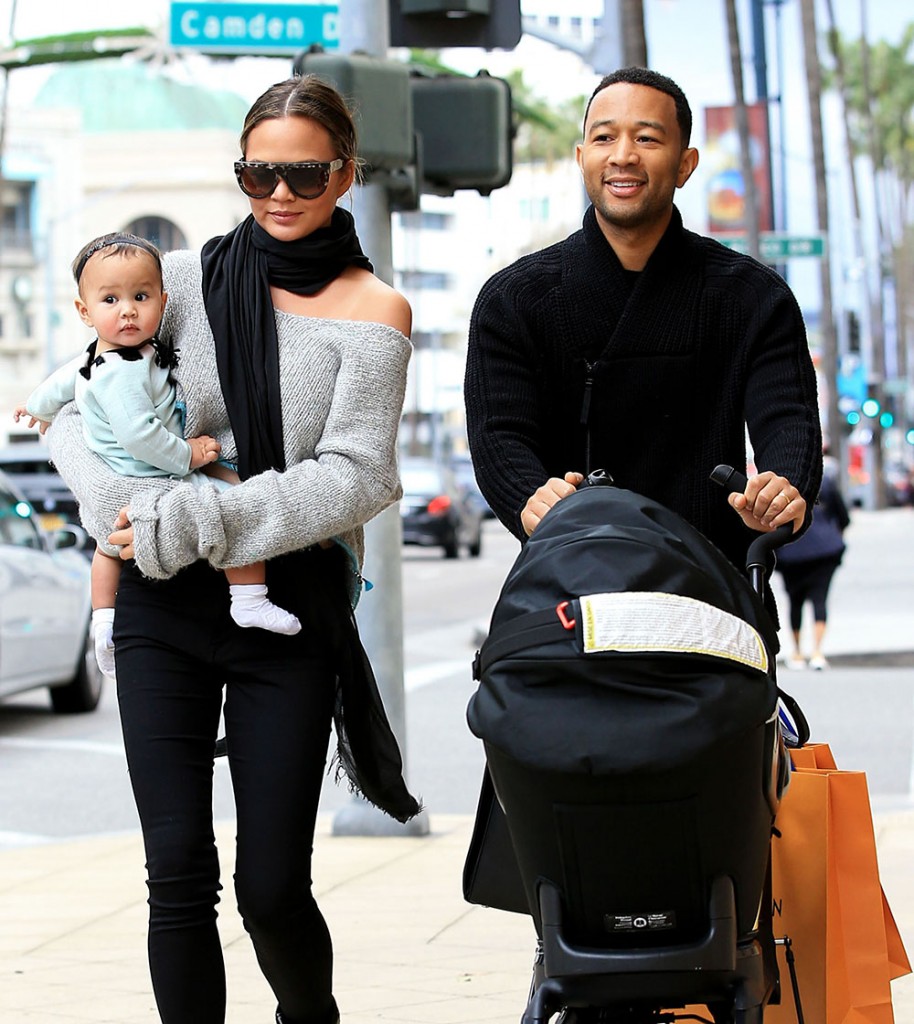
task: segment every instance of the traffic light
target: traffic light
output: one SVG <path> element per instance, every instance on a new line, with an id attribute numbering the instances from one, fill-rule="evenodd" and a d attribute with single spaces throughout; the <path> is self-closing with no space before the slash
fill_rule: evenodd
<path id="1" fill-rule="evenodd" d="M 448 196 L 458 189 L 473 189 L 485 195 L 509 182 L 512 174 L 514 130 L 511 91 L 507 82 L 481 71 L 474 77 L 451 75 L 413 75 L 410 80 L 414 126 L 421 142 L 423 190 Z"/>
<path id="2" fill-rule="evenodd" d="M 359 155 L 373 170 L 397 170 L 413 164 L 416 143 L 414 135 L 409 70 L 404 63 L 359 54 L 345 55 L 324 52 L 321 47 L 315 46 L 297 56 L 293 63 L 294 74 L 314 74 L 335 86 L 343 96 L 353 113 L 358 133 Z"/>
<path id="3" fill-rule="evenodd" d="M 389 7 L 390 41 L 392 46 L 433 49 L 451 47 L 478 47 L 486 49 L 513 49 L 519 42 L 522 32 L 520 0 L 390 0 Z"/>

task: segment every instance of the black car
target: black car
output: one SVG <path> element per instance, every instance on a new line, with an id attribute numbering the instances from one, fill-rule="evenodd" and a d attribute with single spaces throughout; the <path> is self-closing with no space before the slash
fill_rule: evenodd
<path id="1" fill-rule="evenodd" d="M 481 554 L 483 516 L 478 506 L 474 504 L 466 487 L 459 484 L 453 471 L 448 467 L 427 459 L 406 458 L 401 460 L 400 473 L 404 493 L 401 502 L 401 515 L 404 544 L 441 547 L 446 558 L 457 558 L 460 546 L 465 546 L 471 558 Z"/>
<path id="2" fill-rule="evenodd" d="M 39 523 L 44 530 L 52 531 L 69 524 L 80 525 L 78 502 L 50 462 L 48 450 L 44 444 L 36 442 L 14 444 L 0 450 L 0 469 L 17 490 L 23 494 L 34 510 Z M 87 537 L 87 548 L 91 550 L 94 545 Z"/>

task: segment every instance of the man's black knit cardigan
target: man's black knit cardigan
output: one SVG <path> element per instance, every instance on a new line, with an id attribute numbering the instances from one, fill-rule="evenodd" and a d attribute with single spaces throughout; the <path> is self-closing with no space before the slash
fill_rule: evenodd
<path id="1" fill-rule="evenodd" d="M 465 390 L 470 449 L 481 490 L 500 520 L 519 538 L 525 538 L 519 517 L 527 499 L 549 477 L 604 468 L 619 485 L 659 501 L 684 516 L 739 565 L 752 536 L 707 477 L 718 463 L 745 468 L 747 425 L 758 471 L 772 470 L 791 480 L 812 508 L 821 479 L 822 452 L 815 377 L 799 306 L 783 279 L 770 269 L 711 240 L 684 229 L 678 210 L 643 271 L 634 275 L 623 268 L 601 232 L 592 206 L 584 216 L 583 229 L 556 245 L 524 257 L 492 277 L 480 292 L 471 319 Z"/>

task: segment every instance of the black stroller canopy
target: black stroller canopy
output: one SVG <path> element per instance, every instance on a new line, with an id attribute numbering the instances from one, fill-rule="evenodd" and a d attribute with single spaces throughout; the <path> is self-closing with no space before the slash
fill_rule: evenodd
<path id="1" fill-rule="evenodd" d="M 675 513 L 640 495 L 610 485 L 582 488 L 553 508 L 522 549 L 502 589 L 478 663 L 479 689 L 470 702 L 467 721 L 475 734 L 521 764 L 540 769 L 601 775 L 667 771 L 768 721 L 775 712 L 777 694 L 773 668 L 778 641 L 770 616 L 742 573 L 712 543 Z"/>

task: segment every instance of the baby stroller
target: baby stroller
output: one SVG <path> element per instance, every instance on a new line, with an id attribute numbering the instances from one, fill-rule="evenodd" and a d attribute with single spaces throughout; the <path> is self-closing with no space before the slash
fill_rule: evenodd
<path id="1" fill-rule="evenodd" d="M 594 474 L 579 490 L 552 509 L 525 546 L 506 580 L 475 668 L 480 684 L 467 709 L 471 730 L 484 741 L 488 768 L 507 822 L 529 909 L 542 944 L 542 965 L 537 969 L 522 1024 L 543 1024 L 560 1009 L 577 1008 L 577 1019 L 612 1024 L 653 1024 L 687 1018 L 675 1010 L 703 1003 L 717 1024 L 759 1024 L 778 984 L 770 921 L 769 847 L 774 819 L 789 770 L 778 726 L 778 692 L 774 668 L 777 634 L 761 597 L 773 547 L 789 539 L 791 528 L 760 536 L 750 549 L 752 586 L 704 536 L 666 508 Z M 739 487 L 729 467 L 718 467 L 712 480 Z"/>

